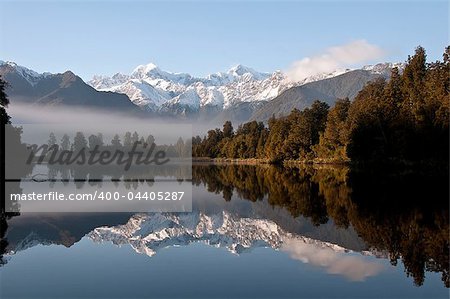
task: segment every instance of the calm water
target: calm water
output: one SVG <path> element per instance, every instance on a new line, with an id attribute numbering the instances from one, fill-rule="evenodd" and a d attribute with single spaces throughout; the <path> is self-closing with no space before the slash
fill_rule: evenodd
<path id="1" fill-rule="evenodd" d="M 448 177 L 404 171 L 385 172 L 350 171 L 345 168 L 280 168 L 265 166 L 228 165 L 224 166 L 198 165 L 193 167 L 193 213 L 158 213 L 140 214 L 110 213 L 22 214 L 11 218 L 2 224 L 2 264 L 0 268 L 1 298 L 211 298 L 449 298 L 449 238 Z"/>

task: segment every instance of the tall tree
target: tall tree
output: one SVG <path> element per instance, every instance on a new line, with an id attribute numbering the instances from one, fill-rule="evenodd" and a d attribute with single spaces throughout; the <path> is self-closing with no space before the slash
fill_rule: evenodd
<path id="1" fill-rule="evenodd" d="M 123 143 L 125 147 L 128 147 L 132 145 L 132 137 L 131 132 L 126 132 L 124 138 L 124 143 Z"/>
<path id="2" fill-rule="evenodd" d="M 233 128 L 231 121 L 226 121 L 223 126 L 223 137 L 226 138 L 230 138 L 232 137 L 234 133 Z"/>
<path id="3" fill-rule="evenodd" d="M 117 134 L 116 133 L 111 141 L 111 144 L 112 146 L 117 148 L 122 147 L 121 141 L 119 135 Z"/>
<path id="4" fill-rule="evenodd" d="M 57 140 L 55 135 L 52 131 L 49 135 L 49 139 L 47 143 L 49 147 L 50 147 L 57 144 Z"/>
<path id="5" fill-rule="evenodd" d="M 70 139 L 68 135 L 66 134 L 64 134 L 61 140 L 61 146 L 62 150 L 69 150 L 70 148 Z"/>
<path id="6" fill-rule="evenodd" d="M 74 138 L 73 146 L 73 150 L 76 152 L 81 151 L 82 149 L 87 147 L 87 141 L 83 133 L 81 132 L 77 132 Z"/>
<path id="7" fill-rule="evenodd" d="M 139 136 L 137 132 L 135 131 L 132 136 L 131 139 L 131 141 L 132 145 L 133 145 L 138 142 L 139 142 Z"/>
<path id="8" fill-rule="evenodd" d="M 319 144 L 315 149 L 318 158 L 339 161 L 345 161 L 348 159 L 346 155 L 346 146 L 348 142 L 348 131 L 346 123 L 349 109 L 351 104 L 350 99 L 346 98 L 337 100 L 334 107 L 328 113 L 325 129 L 319 140 Z"/>

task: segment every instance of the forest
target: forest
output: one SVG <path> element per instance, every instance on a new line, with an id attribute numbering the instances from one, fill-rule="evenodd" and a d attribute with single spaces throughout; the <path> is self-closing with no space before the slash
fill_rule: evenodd
<path id="1" fill-rule="evenodd" d="M 427 62 L 425 48 L 418 46 L 413 56 L 408 57 L 404 70 L 393 69 L 389 80 L 379 78 L 368 83 L 351 102 L 348 98 L 338 99 L 333 107 L 317 99 L 310 107 L 301 111 L 294 109 L 289 115 L 278 117 L 272 116 L 266 125 L 261 122 L 253 121 L 242 124 L 235 131 L 230 121 L 225 122 L 222 129 L 217 128 L 209 131 L 205 137 L 195 136 L 192 141 L 192 153 L 194 157 L 237 159 L 260 159 L 272 163 L 281 163 L 287 161 L 296 161 L 326 163 L 378 161 L 406 163 L 413 162 L 448 162 L 449 140 L 449 120 L 450 98 L 449 94 L 450 72 L 450 46 L 445 49 L 442 61 Z"/>

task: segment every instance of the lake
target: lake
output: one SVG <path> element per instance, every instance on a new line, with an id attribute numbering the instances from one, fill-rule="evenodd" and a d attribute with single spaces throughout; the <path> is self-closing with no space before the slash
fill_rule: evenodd
<path id="1" fill-rule="evenodd" d="M 215 165 L 198 163 L 192 167 L 192 212 L 114 213 L 23 213 L 2 219 L 2 252 L 0 272 L 1 298 L 449 298 L 449 230 L 448 175 L 401 169 L 390 170 L 364 169 L 351 170 L 347 167 L 325 166 L 280 167 L 264 165 Z"/>

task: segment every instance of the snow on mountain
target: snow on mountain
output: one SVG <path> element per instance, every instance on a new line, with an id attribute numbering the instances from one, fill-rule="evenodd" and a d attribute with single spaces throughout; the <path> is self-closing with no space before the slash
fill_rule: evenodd
<path id="1" fill-rule="evenodd" d="M 87 83 L 99 91 L 111 91 L 127 95 L 134 104 L 145 110 L 174 114 L 198 111 L 202 107 L 212 107 L 222 109 L 227 109 L 242 102 L 257 102 L 270 101 L 289 88 L 334 77 L 352 71 L 352 69 L 343 69 L 324 74 L 317 74 L 299 82 L 290 82 L 283 72 L 263 73 L 242 65 L 237 65 L 225 72 L 214 73 L 204 78 L 194 77 L 186 73 L 174 73 L 161 70 L 155 63 L 137 66 L 130 75 L 118 73 L 111 77 L 105 76 L 95 76 Z M 41 79 L 52 74 L 48 73 L 41 74 L 12 62 L 0 61 L 0 66 L 6 66 L 13 69 L 33 86 Z M 404 67 L 404 63 L 382 63 L 365 67 L 361 69 L 372 73 L 389 76 L 391 69 L 396 66 L 401 72 Z"/>
<path id="2" fill-rule="evenodd" d="M 239 77 L 230 84 L 220 87 L 219 90 L 224 96 L 224 104 L 223 108 L 225 109 L 238 102 L 264 101 L 268 101 L 274 98 L 283 91 L 295 85 L 295 84 L 287 81 L 285 75 L 278 70 L 263 80 L 254 80 L 253 74 L 247 73 Z"/>
<path id="3" fill-rule="evenodd" d="M 330 78 L 332 78 L 346 73 L 352 71 L 352 69 L 339 69 L 329 73 L 321 73 L 314 75 L 311 76 L 297 83 L 300 85 L 306 84 L 312 82 L 323 80 Z"/>
<path id="4" fill-rule="evenodd" d="M 22 66 L 16 64 L 16 63 L 8 61 L 4 61 L 0 60 L 0 66 L 7 66 L 12 68 L 16 70 L 18 74 L 19 74 L 24 78 L 33 86 L 41 79 L 50 75 L 52 74 L 47 72 L 43 73 L 38 73 L 32 70 Z"/>
<path id="5" fill-rule="evenodd" d="M 134 104 L 141 107 L 152 110 L 156 107 L 160 106 L 171 98 L 170 94 L 163 90 L 158 89 L 153 86 L 145 81 L 135 79 L 131 79 L 120 85 L 111 87 L 105 90 L 126 94 Z"/>
<path id="6" fill-rule="evenodd" d="M 285 238 L 293 238 L 294 235 L 284 231 L 275 223 L 269 220 L 263 219 L 241 218 L 224 211 L 216 214 L 208 215 L 202 212 L 196 211 L 189 213 L 161 213 L 135 214 L 126 224 L 113 227 L 99 227 L 89 233 L 88 237 L 97 242 L 103 242 L 110 241 L 117 245 L 130 244 L 136 252 L 152 256 L 160 249 L 172 246 L 187 245 L 191 243 L 201 241 L 214 246 L 227 248 L 230 252 L 238 254 L 256 247 L 271 247 L 275 249 L 280 249 Z M 306 242 L 313 243 L 339 251 L 347 251 L 340 246 L 315 240 L 300 236 L 295 236 Z"/>
<path id="7" fill-rule="evenodd" d="M 130 76 L 119 73 L 117 73 L 111 77 L 95 75 L 89 83 L 89 84 L 96 89 L 100 90 L 101 89 L 106 89 L 121 85 L 121 84 L 125 84 L 130 78 Z"/>
<path id="8" fill-rule="evenodd" d="M 361 68 L 364 70 L 370 71 L 371 73 L 376 74 L 386 75 L 390 75 L 390 73 L 393 68 L 397 68 L 401 72 L 403 71 L 405 67 L 405 63 L 392 63 L 386 62 L 388 63 L 380 63 L 373 65 L 367 65 Z"/>
<path id="9" fill-rule="evenodd" d="M 229 71 L 209 75 L 205 78 L 197 78 L 185 73 L 173 73 L 164 71 L 151 62 L 150 64 L 137 66 L 130 76 L 119 74 L 110 77 L 96 76 L 88 83 L 98 90 L 111 91 L 127 94 L 134 103 L 143 108 L 154 110 L 166 110 L 177 105 L 183 105 L 195 109 L 208 105 L 226 108 L 234 103 L 241 101 L 268 101 L 293 84 L 285 84 L 285 77 L 279 72 L 272 74 L 258 72 L 242 65 L 233 66 Z M 154 88 L 155 93 L 139 92 L 135 89 L 141 86 L 148 89 L 148 84 Z M 129 88 L 132 80 L 134 88 Z"/>
<path id="10" fill-rule="evenodd" d="M 288 88 L 334 77 L 351 71 L 354 69 L 340 69 L 330 73 L 317 74 L 298 82 L 290 82 L 280 70 L 271 74 L 258 72 L 251 68 L 241 65 L 237 65 L 225 72 L 219 72 L 203 78 L 197 78 L 185 73 L 173 73 L 161 70 L 155 63 L 137 66 L 130 75 L 117 74 L 112 77 L 95 76 L 88 84 L 99 90 L 112 91 L 127 94 L 133 102 L 144 109 L 167 112 L 171 109 L 185 112 L 184 107 L 193 110 L 206 106 L 212 106 L 226 109 L 240 102 L 269 101 L 276 97 Z M 404 68 L 402 63 L 381 63 L 361 68 L 374 74 L 389 75 L 393 67 Z"/>
<path id="11" fill-rule="evenodd" d="M 176 114 L 180 114 L 184 115 L 190 111 L 197 111 L 200 107 L 201 99 L 197 93 L 195 87 L 188 87 L 184 92 L 173 98 L 167 101 L 162 105 L 161 110 L 165 112 L 172 112 Z"/>
<path id="12" fill-rule="evenodd" d="M 132 216 L 127 224 L 113 227 L 100 227 L 93 230 L 87 236 L 95 242 L 111 242 L 117 246 L 128 244 L 138 253 L 152 257 L 161 249 L 176 246 L 185 246 L 197 242 L 202 242 L 211 246 L 227 248 L 232 254 L 240 254 L 258 247 L 267 247 L 288 252 L 293 259 L 325 268 L 329 273 L 342 275 L 352 280 L 363 280 L 367 277 L 375 275 L 382 270 L 382 266 L 376 262 L 367 260 L 360 255 L 356 255 L 351 251 L 335 244 L 325 242 L 286 232 L 271 220 L 256 218 L 242 218 L 228 212 L 224 211 L 209 215 L 203 212 L 196 211 L 189 213 L 159 213 L 139 214 Z M 364 251 L 362 255 L 373 255 L 369 252 Z"/>
<path id="13" fill-rule="evenodd" d="M 140 65 L 134 69 L 131 75 L 132 78 L 139 79 L 146 79 L 150 81 L 152 80 L 161 81 L 166 81 L 184 85 L 189 85 L 193 83 L 193 79 L 191 75 L 184 73 L 174 73 L 163 71 L 153 63 L 150 63 L 146 65 Z"/>
<path id="14" fill-rule="evenodd" d="M 228 71 L 228 74 L 235 78 L 246 77 L 243 79 L 247 81 L 252 80 L 256 80 L 260 81 L 268 78 L 272 74 L 265 73 L 261 73 L 254 70 L 252 68 L 246 67 L 242 65 L 238 65 L 233 67 Z"/>
<path id="15" fill-rule="evenodd" d="M 223 107 L 224 103 L 224 95 L 220 92 L 216 86 L 210 86 L 204 85 L 206 84 L 202 82 L 198 82 L 194 84 L 193 85 L 197 93 L 201 100 L 200 106 L 207 106 L 205 105 L 218 106 Z"/>

